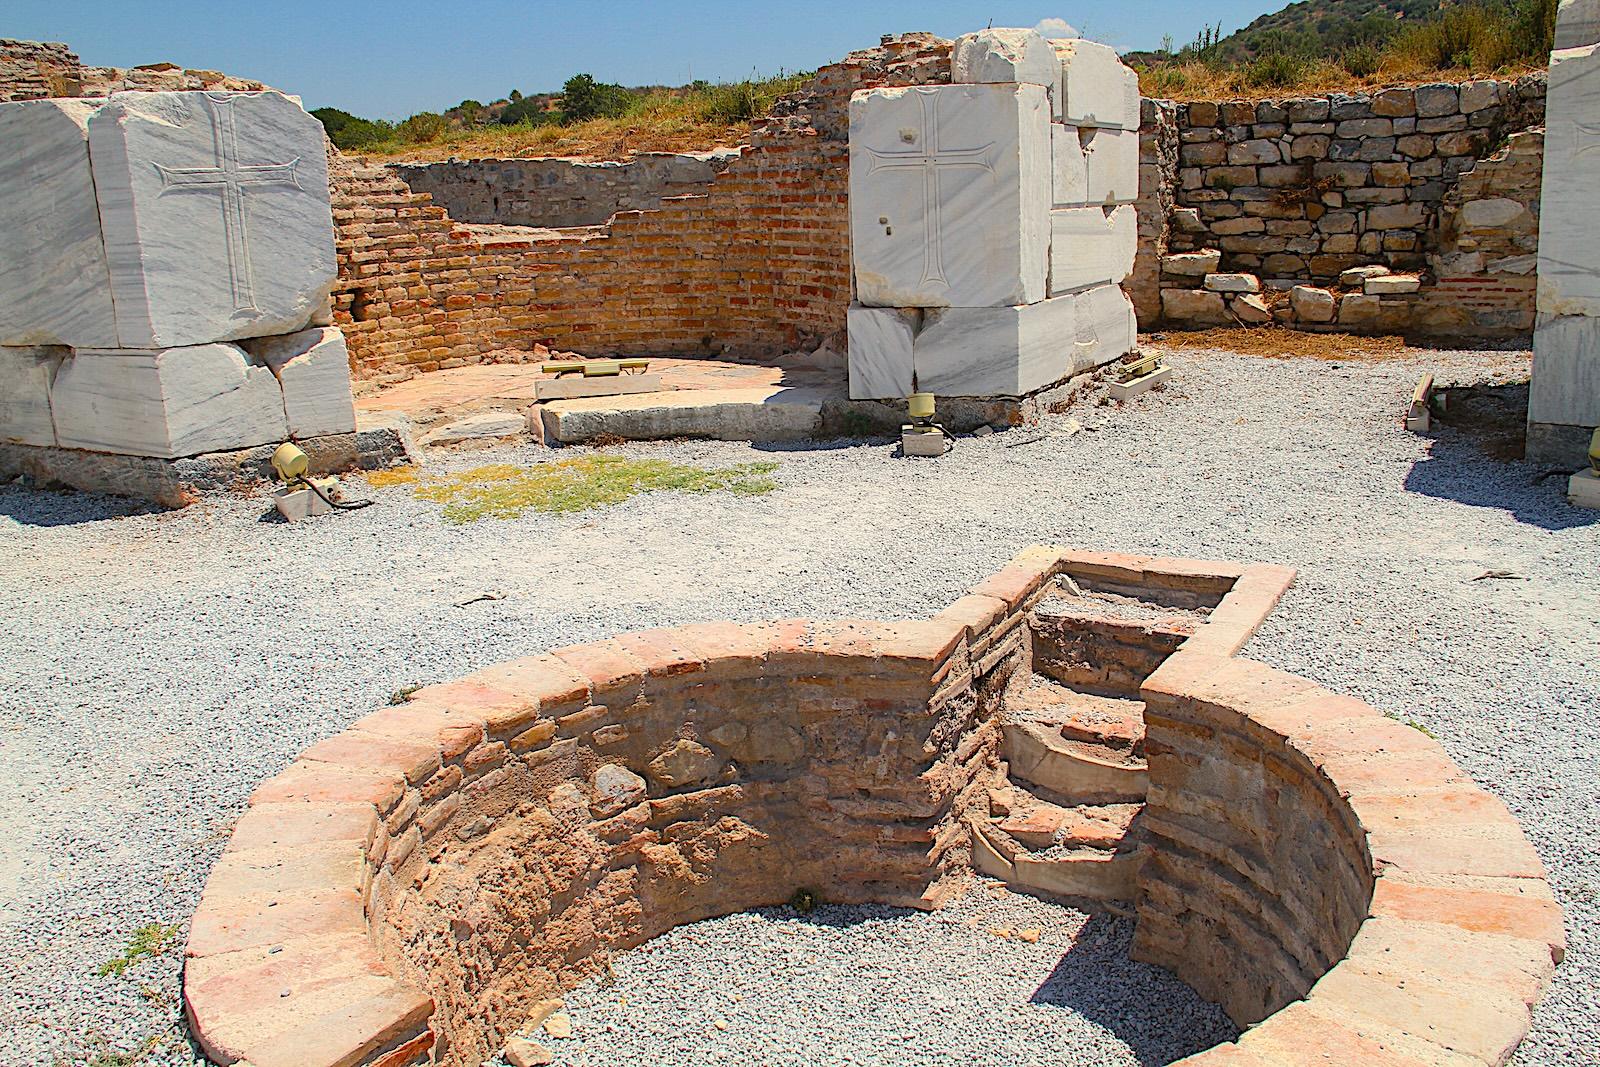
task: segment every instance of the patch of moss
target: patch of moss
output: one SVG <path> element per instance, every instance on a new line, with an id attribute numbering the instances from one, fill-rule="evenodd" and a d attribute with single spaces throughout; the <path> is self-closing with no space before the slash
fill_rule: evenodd
<path id="1" fill-rule="evenodd" d="M 134 930 L 124 954 L 101 965 L 97 973 L 102 977 L 114 975 L 120 976 L 143 959 L 158 957 L 177 936 L 178 926 L 169 924 L 151 923 Z"/>
<path id="2" fill-rule="evenodd" d="M 764 495 L 777 487 L 769 475 L 779 467 L 776 462 L 749 463 L 718 469 L 681 465 L 658 459 L 635 459 L 616 455 L 598 454 L 525 468 L 506 464 L 490 465 L 422 481 L 413 475 L 415 497 L 443 505 L 442 516 L 449 523 L 462 524 L 485 518 L 517 518 L 529 510 L 550 514 L 578 512 L 620 503 L 638 494 L 657 491 L 700 492 L 723 491 L 742 496 Z"/>

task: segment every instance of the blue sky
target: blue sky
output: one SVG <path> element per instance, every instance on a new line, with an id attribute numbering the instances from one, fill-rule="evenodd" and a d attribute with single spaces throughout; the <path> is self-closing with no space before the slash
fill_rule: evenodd
<path id="1" fill-rule="evenodd" d="M 402 118 L 421 110 L 441 110 L 465 98 L 495 100 L 514 88 L 529 92 L 556 89 L 574 72 L 625 84 L 680 84 L 697 77 L 717 81 L 818 66 L 876 42 L 882 34 L 924 29 L 949 37 L 988 25 L 1032 26 L 1046 19 L 1063 19 L 1085 35 L 1127 49 L 1157 47 L 1166 33 L 1179 43 L 1192 39 L 1205 21 L 1233 30 L 1288 0 L 1082 0 L 1078 3 L 935 0 L 809 0 L 785 3 L 721 0 L 643 2 L 639 0 L 459 0 L 6 0 L 0 7 L 0 36 L 68 42 L 90 65 L 125 66 L 164 61 L 251 77 L 304 97 L 308 107 L 332 105 L 369 117 Z"/>

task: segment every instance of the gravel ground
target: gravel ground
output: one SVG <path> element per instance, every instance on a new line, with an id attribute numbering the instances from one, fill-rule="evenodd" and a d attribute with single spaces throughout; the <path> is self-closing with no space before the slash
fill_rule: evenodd
<path id="1" fill-rule="evenodd" d="M 1455 429 L 1419 438 L 1395 425 L 1422 365 L 1400 361 L 1345 365 L 1188 352 L 1174 357 L 1175 383 L 1120 410 L 1085 406 L 1068 413 L 1090 429 L 1033 442 L 1027 429 L 965 442 L 941 461 L 900 461 L 882 442 L 781 450 L 715 442 L 630 446 L 626 451 L 714 465 L 777 458 L 779 490 L 761 497 L 647 495 L 603 512 L 450 526 L 402 486 L 375 492 L 379 506 L 296 527 L 261 521 L 263 499 L 223 498 L 179 513 L 147 514 L 122 502 L 0 486 L 0 593 L 8 639 L 0 643 L 0 1024 L 7 1063 L 50 1065 L 139 1050 L 117 1063 L 192 1063 L 180 1017 L 176 949 L 104 978 L 95 973 L 146 923 L 184 924 L 229 828 L 255 784 L 408 684 L 435 682 L 532 651 L 640 627 L 718 618 L 928 616 L 1030 542 L 1295 564 L 1301 578 L 1247 652 L 1427 727 L 1480 782 L 1509 802 L 1544 857 L 1568 916 L 1570 952 L 1518 1058 L 1521 1064 L 1595 1064 L 1600 1043 L 1600 715 L 1600 514 L 1569 508 L 1556 479 L 1534 484 L 1539 468 L 1489 459 Z M 1427 367 L 1464 379 L 1526 372 L 1526 353 L 1430 353 Z M 457 464 L 540 459 L 541 450 L 504 448 L 455 458 Z M 508 595 L 459 609 L 454 602 L 489 587 Z M 1472 580 L 1487 570 L 1515 571 L 1523 580 Z"/>
<path id="2" fill-rule="evenodd" d="M 1168 972 L 1127 958 L 1133 922 L 1084 913 L 1025 896 L 978 887 L 936 914 L 885 907 L 821 907 L 803 917 L 787 908 L 745 913 L 680 927 L 617 959 L 610 974 L 583 984 L 564 998 L 574 1028 L 570 1039 L 535 1036 L 563 1067 L 653 1067 L 664 1062 L 807 1067 L 896 1064 L 906 1067 L 988 1064 L 1040 1067 L 1065 1063 L 1111 1067 L 1165 1063 L 1235 1036 L 1236 1030 L 1218 1008 L 1205 1002 Z"/>

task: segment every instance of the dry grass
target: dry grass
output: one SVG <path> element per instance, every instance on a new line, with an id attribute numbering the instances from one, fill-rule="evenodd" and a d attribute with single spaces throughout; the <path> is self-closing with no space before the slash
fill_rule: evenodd
<path id="1" fill-rule="evenodd" d="M 379 487 L 410 484 L 415 497 L 442 505 L 442 519 L 458 525 L 486 518 L 515 518 L 530 510 L 550 514 L 564 514 L 617 504 L 641 493 L 663 491 L 700 493 L 720 490 L 743 496 L 766 494 L 777 487 L 769 476 L 779 465 L 773 462 L 746 463 L 724 468 L 706 468 L 674 464 L 660 459 L 636 459 L 610 454 L 596 454 L 524 468 L 502 463 L 426 478 L 411 466 L 368 474 L 368 485 Z"/>
<path id="2" fill-rule="evenodd" d="M 1213 349 L 1272 358 L 1308 358 L 1335 361 L 1376 361 L 1414 358 L 1417 353 L 1398 336 L 1361 336 L 1344 333 L 1310 333 L 1276 327 L 1225 327 L 1198 331 L 1168 332 L 1159 334 L 1152 344 L 1171 349 Z"/>
<path id="3" fill-rule="evenodd" d="M 1442 81 L 1463 81 L 1490 73 L 1499 78 L 1514 78 L 1543 68 L 1530 64 L 1516 64 L 1491 72 L 1459 67 L 1444 69 L 1428 69 L 1398 57 L 1385 57 L 1384 65 L 1374 74 L 1356 77 L 1337 63 L 1324 61 L 1307 63 L 1290 85 L 1263 85 L 1253 83 L 1248 66 L 1220 70 L 1199 62 L 1177 63 L 1140 71 L 1141 94 L 1184 102 L 1277 96 L 1283 97 L 1403 87 Z"/>
<path id="4" fill-rule="evenodd" d="M 443 160 L 452 156 L 467 158 L 500 158 L 570 156 L 599 160 L 623 159 L 632 152 L 687 152 L 738 146 L 749 133 L 750 123 L 728 125 L 699 118 L 691 112 L 658 114 L 642 113 L 619 118 L 601 118 L 566 126 L 492 126 L 450 132 L 437 141 L 421 144 L 386 143 L 378 149 L 351 154 L 386 162 Z"/>

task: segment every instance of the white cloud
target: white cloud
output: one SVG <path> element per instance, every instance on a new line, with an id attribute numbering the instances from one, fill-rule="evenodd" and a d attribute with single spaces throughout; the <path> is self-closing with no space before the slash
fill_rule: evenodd
<path id="1" fill-rule="evenodd" d="M 1079 32 L 1071 25 L 1062 18 L 1048 18 L 1041 20 L 1033 29 L 1046 39 L 1075 38 L 1080 36 Z"/>

